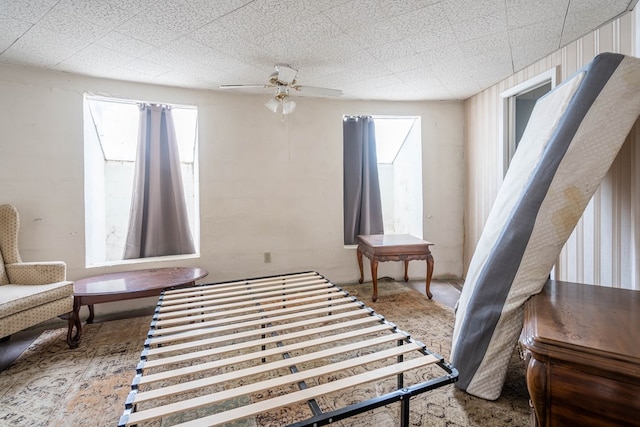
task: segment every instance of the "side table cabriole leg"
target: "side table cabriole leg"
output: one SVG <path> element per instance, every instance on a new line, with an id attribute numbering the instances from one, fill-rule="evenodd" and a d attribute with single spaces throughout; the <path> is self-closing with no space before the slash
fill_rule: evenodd
<path id="1" fill-rule="evenodd" d="M 409 279 L 408 274 L 408 268 L 409 260 L 404 260 L 404 279 L 406 283 Z"/>
<path id="2" fill-rule="evenodd" d="M 357 260 L 360 274 L 359 283 L 362 284 L 364 280 L 363 269 L 363 254 L 359 247 L 357 249 Z"/>
<path id="3" fill-rule="evenodd" d="M 432 294 L 430 290 L 430 285 L 433 273 L 434 265 L 434 261 L 433 257 L 430 253 L 427 257 L 426 261 L 427 265 L 426 286 L 426 294 L 429 299 L 432 299 Z"/>
<path id="4" fill-rule="evenodd" d="M 372 298 L 373 302 L 376 302 L 378 297 L 377 278 L 378 261 L 374 258 L 372 258 L 371 261 L 371 269 L 373 288 L 373 293 Z"/>

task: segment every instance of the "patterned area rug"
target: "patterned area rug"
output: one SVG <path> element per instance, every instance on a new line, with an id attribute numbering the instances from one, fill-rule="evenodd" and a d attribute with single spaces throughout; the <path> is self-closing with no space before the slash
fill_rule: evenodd
<path id="1" fill-rule="evenodd" d="M 150 316 L 93 324 L 84 326 L 82 343 L 78 349 L 70 350 L 64 341 L 66 329 L 46 331 L 8 368 L 0 374 L 0 426 L 115 426 L 120 418 L 150 322 Z M 470 396 L 450 385 L 416 396 L 411 402 L 410 425 L 443 427 L 468 426 L 529 426 L 531 421 L 523 364 L 515 351 L 502 395 L 497 401 L 487 401 Z M 371 302 L 371 283 L 342 287 L 427 346 L 431 350 L 441 354 L 448 361 L 454 317 L 452 310 L 398 283 L 391 281 L 380 281 L 379 286 L 379 297 L 376 303 Z M 398 426 L 399 404 L 393 404 L 336 424 L 344 426 Z M 287 410 L 274 411 L 237 424 L 247 426 L 280 426 L 292 421 L 305 408 L 291 408 Z M 359 397 L 339 395 L 321 403 L 327 406 L 342 405 Z M 167 419 L 156 425 L 168 426 L 182 420 Z"/>

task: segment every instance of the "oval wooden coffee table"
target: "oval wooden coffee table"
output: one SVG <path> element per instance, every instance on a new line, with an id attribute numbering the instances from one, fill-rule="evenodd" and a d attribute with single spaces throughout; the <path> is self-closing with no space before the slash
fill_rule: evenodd
<path id="1" fill-rule="evenodd" d="M 94 304 L 155 296 L 159 296 L 162 290 L 190 286 L 194 284 L 196 280 L 202 279 L 208 275 L 208 271 L 202 268 L 180 267 L 161 268 L 111 273 L 84 278 L 74 282 L 74 314 L 78 320 L 80 306 L 87 305 L 90 313 L 86 323 L 92 323 L 94 318 Z M 81 331 L 79 327 L 78 339 L 80 337 Z"/>

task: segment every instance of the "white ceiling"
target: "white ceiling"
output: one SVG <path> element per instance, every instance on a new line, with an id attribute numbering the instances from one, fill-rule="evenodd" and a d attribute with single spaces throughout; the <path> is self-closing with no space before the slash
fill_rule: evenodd
<path id="1" fill-rule="evenodd" d="M 0 0 L 0 62 L 114 79 L 193 88 L 217 89 L 219 84 L 266 83 L 275 63 L 286 63 L 299 70 L 297 80 L 299 84 L 342 89 L 347 99 L 411 100 L 464 99 L 490 86 L 636 6 L 637 0 L 241 0 Z"/>

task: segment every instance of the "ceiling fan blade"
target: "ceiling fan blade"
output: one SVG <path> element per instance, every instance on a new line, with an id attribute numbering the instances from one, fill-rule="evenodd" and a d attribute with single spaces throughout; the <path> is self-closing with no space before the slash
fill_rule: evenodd
<path id="1" fill-rule="evenodd" d="M 293 88 L 303 93 L 311 95 L 326 96 L 331 96 L 335 97 L 340 96 L 343 94 L 342 90 L 310 86 L 306 86 L 294 85 Z"/>
<path id="2" fill-rule="evenodd" d="M 249 88 L 268 88 L 274 86 L 270 84 L 230 84 L 228 85 L 219 85 L 219 89 L 230 89 Z"/>
<path id="3" fill-rule="evenodd" d="M 276 64 L 275 68 L 278 74 L 277 80 L 285 84 L 291 84 L 294 80 L 297 74 L 297 70 L 285 64 Z"/>

